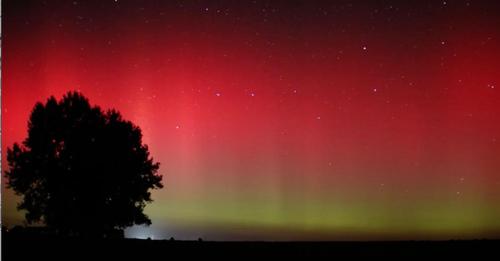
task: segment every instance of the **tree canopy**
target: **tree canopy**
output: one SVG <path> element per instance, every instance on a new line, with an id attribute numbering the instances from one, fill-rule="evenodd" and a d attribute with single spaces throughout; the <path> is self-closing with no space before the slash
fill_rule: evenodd
<path id="1" fill-rule="evenodd" d="M 152 202 L 150 190 L 162 188 L 162 176 L 158 174 L 159 163 L 152 160 L 147 145 L 142 143 L 142 134 L 140 128 L 129 121 L 123 119 L 120 113 L 115 110 L 103 111 L 99 106 L 91 106 L 87 98 L 77 92 L 69 92 L 58 102 L 54 97 L 50 97 L 45 104 L 39 102 L 33 107 L 28 124 L 28 135 L 21 145 L 17 143 L 7 150 L 8 169 L 5 174 L 7 178 L 7 186 L 23 197 L 17 208 L 26 211 L 25 218 L 28 223 L 42 223 L 61 234 L 81 236 L 105 236 L 112 232 L 136 224 L 151 224 L 151 220 L 143 212 L 145 205 Z"/>

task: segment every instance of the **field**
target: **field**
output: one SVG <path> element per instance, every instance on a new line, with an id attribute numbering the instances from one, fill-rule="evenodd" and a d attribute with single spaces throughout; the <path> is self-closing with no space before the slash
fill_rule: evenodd
<path id="1" fill-rule="evenodd" d="M 2 238 L 2 260 L 44 260 L 59 259 L 70 260 L 82 258 L 91 258 L 95 260 L 109 259 L 113 260 L 128 259 L 147 260 L 151 258 L 162 259 L 179 258 L 196 258 L 200 259 L 215 258 L 231 259 L 280 258 L 348 258 L 403 258 L 407 259 L 446 258 L 465 258 L 476 259 L 489 256 L 496 257 L 500 248 L 500 240 L 443 241 L 358 242 L 226 242 L 198 241 L 147 240 L 129 239 L 111 239 L 89 240 L 70 238 L 11 236 L 4 234 Z"/>

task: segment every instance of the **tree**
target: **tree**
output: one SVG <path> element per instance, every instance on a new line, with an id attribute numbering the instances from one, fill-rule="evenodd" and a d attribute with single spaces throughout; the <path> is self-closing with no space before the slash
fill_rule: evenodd
<path id="1" fill-rule="evenodd" d="M 149 190 L 162 188 L 162 176 L 158 174 L 159 164 L 150 157 L 147 145 L 142 144 L 142 134 L 140 128 L 129 121 L 124 120 L 119 112 L 115 110 L 102 111 L 99 107 L 90 105 L 88 99 L 78 92 L 69 92 L 59 102 L 52 96 L 44 104 L 37 103 L 31 113 L 28 125 L 28 136 L 20 145 L 16 143 L 6 151 L 9 169 L 5 174 L 7 178 L 7 187 L 13 189 L 17 194 L 22 196 L 22 200 L 18 205 L 18 210 L 26 210 L 25 218 L 28 223 L 42 223 L 62 235 L 89 236 L 108 236 L 134 224 L 151 224 L 150 220 L 143 212 L 144 206 L 152 201 Z"/>

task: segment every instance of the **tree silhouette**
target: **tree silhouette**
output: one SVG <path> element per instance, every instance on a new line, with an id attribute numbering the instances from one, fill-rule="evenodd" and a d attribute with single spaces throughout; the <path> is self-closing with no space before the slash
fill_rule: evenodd
<path id="1" fill-rule="evenodd" d="M 6 172 L 7 186 L 23 197 L 17 208 L 26 211 L 25 218 L 28 223 L 43 223 L 49 228 L 63 235 L 86 236 L 108 236 L 134 224 L 151 224 L 150 220 L 143 212 L 145 205 L 152 201 L 149 190 L 163 187 L 161 182 L 162 178 L 157 172 L 160 166 L 150 157 L 147 145 L 142 144 L 142 134 L 140 128 L 129 121 L 122 119 L 120 113 L 114 110 L 103 111 L 99 107 L 90 105 L 88 99 L 78 92 L 69 92 L 59 102 L 51 96 L 45 104 L 37 103 L 32 111 L 28 124 L 28 136 L 21 145 L 16 143 L 6 151 L 9 168 Z"/>

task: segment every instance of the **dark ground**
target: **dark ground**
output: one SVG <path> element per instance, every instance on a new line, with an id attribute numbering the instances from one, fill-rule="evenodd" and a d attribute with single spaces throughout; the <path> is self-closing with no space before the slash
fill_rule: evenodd
<path id="1" fill-rule="evenodd" d="M 204 260 L 213 260 L 211 258 L 236 260 L 262 258 L 266 259 L 271 258 L 295 258 L 311 260 L 324 257 L 343 260 L 354 257 L 386 258 L 423 259 L 435 260 L 437 258 L 444 258 L 448 260 L 455 258 L 475 260 L 500 260 L 500 240 L 444 241 L 412 241 L 390 242 L 213 242 L 123 239 L 112 239 L 88 240 L 72 238 L 61 238 L 33 236 L 15 236 L 2 234 L 2 260 L 73 260 L 77 259 L 96 260 L 121 260 L 125 259 L 144 260 L 160 260 L 194 258 Z"/>

